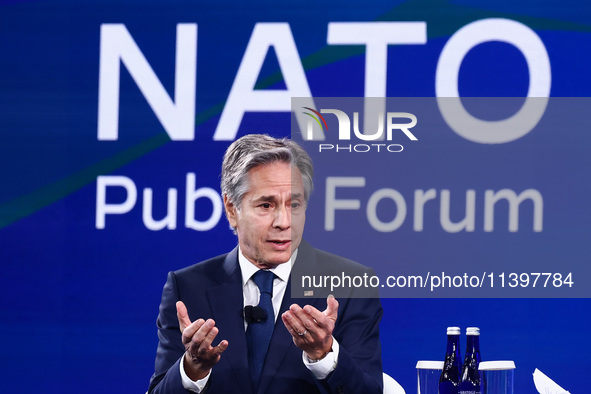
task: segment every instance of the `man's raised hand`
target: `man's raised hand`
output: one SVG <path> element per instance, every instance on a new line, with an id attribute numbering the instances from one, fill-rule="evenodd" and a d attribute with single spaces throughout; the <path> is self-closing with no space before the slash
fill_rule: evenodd
<path id="1" fill-rule="evenodd" d="M 315 360 L 321 359 L 325 357 L 327 353 L 331 351 L 333 340 L 332 335 L 338 315 L 338 302 L 331 294 L 327 299 L 327 307 L 325 311 L 321 312 L 308 304 L 302 308 L 296 304 L 291 305 L 290 309 L 282 315 L 282 319 L 286 327 L 291 334 L 295 345 L 299 348 L 303 350 L 310 359 Z"/>
<path id="2" fill-rule="evenodd" d="M 193 322 L 190 321 L 186 307 L 181 300 L 176 303 L 177 314 L 180 330 L 182 333 L 182 342 L 186 350 L 184 361 L 184 368 L 189 378 L 195 381 L 206 377 L 209 373 L 212 367 L 220 360 L 221 356 L 228 346 L 228 340 L 223 340 L 215 347 L 210 346 L 220 330 L 215 325 L 215 321 L 212 319 L 205 320 L 199 319 Z"/>

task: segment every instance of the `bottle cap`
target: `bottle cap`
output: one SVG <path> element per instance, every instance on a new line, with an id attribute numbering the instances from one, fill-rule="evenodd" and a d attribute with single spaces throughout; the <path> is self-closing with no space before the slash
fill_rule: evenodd
<path id="1" fill-rule="evenodd" d="M 467 335 L 480 335 L 480 329 L 477 327 L 467 327 L 466 332 Z"/>
<path id="2" fill-rule="evenodd" d="M 447 327 L 447 335 L 460 335 L 460 328 L 458 327 Z"/>

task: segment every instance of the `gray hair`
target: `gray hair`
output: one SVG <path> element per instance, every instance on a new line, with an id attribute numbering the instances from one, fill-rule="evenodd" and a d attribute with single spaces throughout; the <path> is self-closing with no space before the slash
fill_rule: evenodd
<path id="1" fill-rule="evenodd" d="M 239 209 L 243 197 L 248 191 L 248 173 L 252 168 L 277 162 L 290 163 L 298 168 L 302 176 L 304 191 L 304 198 L 307 203 L 313 188 L 313 166 L 310 156 L 295 142 L 287 138 L 277 139 L 267 135 L 257 134 L 251 134 L 242 137 L 231 144 L 226 151 L 223 160 L 221 178 L 221 192 Z"/>

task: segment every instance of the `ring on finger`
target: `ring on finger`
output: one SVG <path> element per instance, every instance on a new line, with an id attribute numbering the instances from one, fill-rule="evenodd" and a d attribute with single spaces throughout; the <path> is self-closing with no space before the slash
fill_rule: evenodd
<path id="1" fill-rule="evenodd" d="M 300 336 L 305 336 L 303 335 L 307 334 L 308 330 L 305 330 L 305 331 L 301 333 L 299 332 L 296 333 Z"/>

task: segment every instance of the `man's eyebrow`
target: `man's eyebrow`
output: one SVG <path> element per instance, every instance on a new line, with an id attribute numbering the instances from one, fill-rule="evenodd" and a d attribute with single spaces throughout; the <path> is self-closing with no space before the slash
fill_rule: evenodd
<path id="1" fill-rule="evenodd" d="M 276 199 L 276 197 L 272 195 L 268 196 L 263 195 L 255 199 L 255 201 L 259 202 L 260 201 L 275 201 Z"/>
<path id="2" fill-rule="evenodd" d="M 257 202 L 265 201 L 269 201 L 271 202 L 276 200 L 278 196 L 270 195 L 263 195 L 253 200 Z M 298 199 L 303 198 L 303 194 L 301 193 L 294 193 L 289 195 L 290 200 L 291 199 Z"/>

